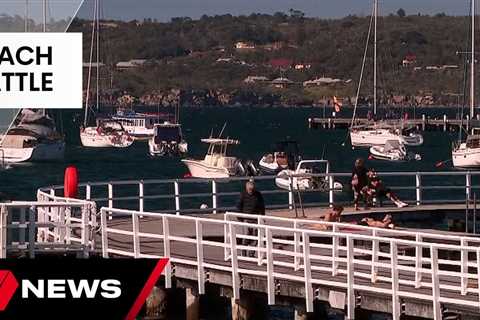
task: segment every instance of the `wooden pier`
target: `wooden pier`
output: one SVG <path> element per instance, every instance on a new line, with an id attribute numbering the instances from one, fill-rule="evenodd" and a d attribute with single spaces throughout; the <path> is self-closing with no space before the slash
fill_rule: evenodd
<path id="1" fill-rule="evenodd" d="M 463 120 L 459 119 L 450 119 L 445 115 L 439 118 L 435 117 L 435 119 L 424 114 L 418 119 L 396 120 L 385 120 L 386 123 L 400 124 L 406 127 L 413 127 L 423 131 L 458 131 L 461 126 L 464 126 L 468 130 L 472 128 L 480 127 L 480 117 L 472 120 L 466 119 Z M 308 125 L 310 129 L 346 129 L 351 126 L 352 118 L 339 118 L 331 117 L 329 118 L 308 118 Z M 358 118 L 354 121 L 356 125 L 364 125 L 373 124 L 373 121 L 365 118 Z"/>

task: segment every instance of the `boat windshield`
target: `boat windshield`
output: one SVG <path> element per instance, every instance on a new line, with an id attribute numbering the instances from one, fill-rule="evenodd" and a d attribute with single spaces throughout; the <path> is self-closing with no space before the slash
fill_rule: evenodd
<path id="1" fill-rule="evenodd" d="M 466 146 L 469 148 L 480 148 L 480 135 L 472 135 L 467 137 Z"/>
<path id="2" fill-rule="evenodd" d="M 172 127 L 156 127 L 155 132 L 155 143 L 159 143 L 162 141 L 173 141 L 180 142 L 181 140 L 181 132 L 180 127 L 174 127 L 170 126 Z"/>

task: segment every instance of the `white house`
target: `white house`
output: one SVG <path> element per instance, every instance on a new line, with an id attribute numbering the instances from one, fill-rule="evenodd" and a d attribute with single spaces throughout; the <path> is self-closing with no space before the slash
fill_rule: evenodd
<path id="1" fill-rule="evenodd" d="M 129 61 L 122 61 L 117 63 L 116 66 L 119 69 L 128 69 L 137 68 L 143 66 L 148 61 L 145 59 L 133 59 Z"/>
<path id="2" fill-rule="evenodd" d="M 236 43 L 235 46 L 236 49 L 255 49 L 255 45 L 253 43 L 249 42 L 246 42 L 240 41 Z"/>

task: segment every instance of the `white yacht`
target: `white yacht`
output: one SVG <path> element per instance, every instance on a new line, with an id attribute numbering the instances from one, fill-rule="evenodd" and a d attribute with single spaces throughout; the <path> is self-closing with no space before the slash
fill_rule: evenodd
<path id="1" fill-rule="evenodd" d="M 2 138 L 0 142 L 0 150 L 1 162 L 8 163 L 30 162 L 37 161 L 55 161 L 64 159 L 65 145 L 63 137 L 56 131 L 54 121 L 41 110 L 34 111 L 30 109 L 22 109 L 18 116 L 13 122 L 9 129 Z"/>
<path id="2" fill-rule="evenodd" d="M 80 134 L 81 142 L 84 147 L 101 148 L 107 148 L 111 147 L 120 148 L 124 148 L 128 147 L 132 145 L 134 141 L 132 137 L 125 131 L 121 124 L 115 121 L 98 119 L 96 127 L 91 127 L 81 128 Z"/>
<path id="3" fill-rule="evenodd" d="M 154 135 L 150 138 L 148 142 L 150 155 L 154 156 L 175 155 L 182 155 L 188 153 L 188 143 L 184 140 L 181 127 L 181 124 L 166 122 L 162 124 L 155 124 L 154 129 Z"/>
<path id="4" fill-rule="evenodd" d="M 404 145 L 409 146 L 419 146 L 423 144 L 423 136 L 418 133 L 412 132 L 408 129 L 395 128 L 395 126 L 387 124 L 377 123 L 372 125 L 354 126 L 350 129 L 350 135 L 352 146 L 357 147 L 363 147 L 380 146 L 385 145 L 387 141 L 395 140 Z"/>
<path id="5" fill-rule="evenodd" d="M 282 170 L 287 169 L 294 169 L 301 158 L 297 142 L 292 140 L 284 140 L 276 143 L 272 148 L 272 152 L 266 154 L 262 156 L 258 163 L 260 171 L 265 174 L 276 174 Z"/>
<path id="6" fill-rule="evenodd" d="M 181 160 L 188 168 L 192 177 L 203 178 L 226 178 L 240 174 L 239 173 L 239 166 L 242 163 L 235 157 L 227 156 L 227 148 L 232 145 L 237 145 L 240 143 L 238 140 L 217 138 L 209 138 L 207 139 L 201 139 L 202 142 L 209 144 L 209 148 L 205 157 L 203 160 L 183 159 Z"/>

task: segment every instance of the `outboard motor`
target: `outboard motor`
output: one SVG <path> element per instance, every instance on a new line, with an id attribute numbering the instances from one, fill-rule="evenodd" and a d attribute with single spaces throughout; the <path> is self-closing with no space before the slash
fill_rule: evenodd
<path id="1" fill-rule="evenodd" d="M 235 163 L 234 168 L 235 166 L 235 175 L 238 176 L 245 176 L 246 174 L 246 170 L 244 166 L 240 160 L 237 160 Z"/>
<path id="2" fill-rule="evenodd" d="M 248 160 L 246 163 L 245 168 L 246 166 L 246 175 L 251 176 L 257 176 L 259 173 L 259 171 L 254 164 L 252 160 Z"/>

